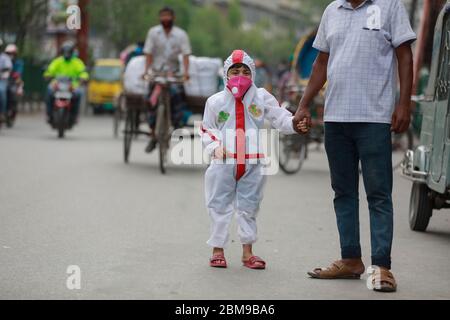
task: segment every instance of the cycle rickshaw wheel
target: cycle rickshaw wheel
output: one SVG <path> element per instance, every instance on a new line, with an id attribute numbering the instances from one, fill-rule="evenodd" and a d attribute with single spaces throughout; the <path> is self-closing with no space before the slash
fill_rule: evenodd
<path id="1" fill-rule="evenodd" d="M 279 150 L 278 148 L 279 156 L 279 163 L 281 170 L 287 174 L 294 174 L 300 171 L 304 162 L 306 158 L 306 153 L 307 145 L 305 136 L 295 135 L 280 135 Z"/>
<path id="2" fill-rule="evenodd" d="M 125 109 L 124 104 L 126 99 L 124 95 L 122 93 L 118 98 L 116 104 L 114 112 L 113 127 L 113 134 L 116 139 L 119 135 L 119 131 L 120 123 L 122 119 L 122 114 Z"/>
<path id="3" fill-rule="evenodd" d="M 159 153 L 159 164 L 161 173 L 166 174 L 167 154 L 169 147 L 169 140 L 170 118 L 171 113 L 170 108 L 170 96 L 168 90 L 163 90 L 160 96 L 160 100 L 158 105 L 157 116 L 157 124 L 155 128 L 158 141 Z"/>
<path id="4" fill-rule="evenodd" d="M 134 113 L 132 110 L 127 110 L 126 121 L 125 120 L 124 141 L 124 159 L 125 163 L 129 163 L 129 157 L 131 146 L 133 135 L 133 130 L 135 118 Z"/>

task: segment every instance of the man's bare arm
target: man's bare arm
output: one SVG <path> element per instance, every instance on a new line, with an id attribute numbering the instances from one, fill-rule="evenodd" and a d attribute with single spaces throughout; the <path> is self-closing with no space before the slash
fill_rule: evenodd
<path id="1" fill-rule="evenodd" d="M 190 77 L 189 74 L 189 55 L 184 55 L 183 57 L 183 61 L 185 73 L 184 75 L 185 81 L 188 81 Z"/>
<path id="2" fill-rule="evenodd" d="M 146 76 L 147 75 L 149 70 L 153 63 L 153 55 L 151 54 L 146 54 L 146 63 L 144 76 Z"/>
<path id="3" fill-rule="evenodd" d="M 411 113 L 411 97 L 413 81 L 413 56 L 411 48 L 411 42 L 406 42 L 395 49 L 398 62 L 398 68 L 400 84 L 400 95 L 399 102 L 394 112 L 392 119 L 392 131 L 399 133 L 405 132 L 409 128 Z"/>
<path id="4" fill-rule="evenodd" d="M 312 73 L 308 84 L 303 95 L 293 121 L 294 127 L 299 133 L 304 133 L 298 127 L 299 124 L 306 119 L 306 125 L 309 127 L 311 124 L 311 116 L 309 112 L 309 105 L 314 98 L 319 92 L 323 87 L 327 79 L 327 70 L 328 64 L 329 54 L 324 52 L 320 52 L 314 63 Z"/>
<path id="5" fill-rule="evenodd" d="M 313 65 L 313 68 L 311 76 L 307 86 L 300 102 L 299 108 L 308 108 L 310 103 L 323 87 L 326 82 L 327 78 L 327 68 L 328 64 L 329 54 L 324 52 L 320 52 Z"/>

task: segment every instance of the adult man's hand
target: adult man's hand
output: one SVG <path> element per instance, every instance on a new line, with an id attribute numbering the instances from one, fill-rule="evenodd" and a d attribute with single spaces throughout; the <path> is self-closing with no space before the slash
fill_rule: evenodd
<path id="1" fill-rule="evenodd" d="M 403 133 L 407 131 L 409 127 L 411 119 L 411 110 L 410 106 L 406 105 L 398 105 L 395 110 L 392 116 L 392 120 L 391 131 L 398 134 Z"/>
<path id="2" fill-rule="evenodd" d="M 309 109 L 306 107 L 299 107 L 293 119 L 293 123 L 294 129 L 297 133 L 302 134 L 308 133 L 303 130 L 302 131 L 301 126 L 302 122 L 306 122 L 306 128 L 310 129 L 311 125 L 311 115 Z"/>
<path id="3" fill-rule="evenodd" d="M 187 74 L 184 74 L 183 80 L 185 81 L 183 82 L 188 82 L 190 79 L 190 75 L 186 73 Z"/>

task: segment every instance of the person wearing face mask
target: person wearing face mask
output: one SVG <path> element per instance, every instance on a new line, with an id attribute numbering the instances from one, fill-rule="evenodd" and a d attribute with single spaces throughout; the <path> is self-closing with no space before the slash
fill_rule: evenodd
<path id="1" fill-rule="evenodd" d="M 44 74 L 45 80 L 53 80 L 58 77 L 67 77 L 72 79 L 72 86 L 74 90 L 73 95 L 72 121 L 75 123 L 78 115 L 81 93 L 80 88 L 81 84 L 86 83 L 89 79 L 89 75 L 82 60 L 75 56 L 75 45 L 70 41 L 63 43 L 61 50 L 61 55 L 51 62 Z M 48 85 L 47 100 L 47 121 L 52 124 L 52 113 L 54 94 L 54 83 L 53 81 Z"/>
<path id="2" fill-rule="evenodd" d="M 224 67 L 224 75 L 225 89 L 209 98 L 206 103 L 200 134 L 206 151 L 213 159 L 205 174 L 205 196 L 206 204 L 211 221 L 211 234 L 207 244 L 213 248 L 210 267 L 227 268 L 224 251 L 229 239 L 228 229 L 233 215 L 237 213 L 238 232 L 243 249 L 242 261 L 244 266 L 253 269 L 265 269 L 266 265 L 265 261 L 253 254 L 252 245 L 257 241 L 257 229 L 256 220 L 263 194 L 263 190 L 266 179 L 264 171 L 264 154 L 261 143 L 258 138 L 260 131 L 264 126 L 264 121 L 268 120 L 272 126 L 285 134 L 307 133 L 306 121 L 301 124 L 294 122 L 293 116 L 288 110 L 281 108 L 275 97 L 263 88 L 257 88 L 254 83 L 255 73 L 255 64 L 251 57 L 242 50 L 235 50 L 225 62 Z"/>
<path id="3" fill-rule="evenodd" d="M 164 7 L 159 12 L 160 25 L 152 27 L 149 31 L 145 42 L 143 51 L 146 56 L 146 67 L 143 77 L 146 78 L 150 70 L 157 72 L 166 72 L 168 75 L 180 73 L 180 68 L 179 57 L 181 54 L 183 58 L 184 76 L 184 81 L 189 81 L 189 56 L 191 53 L 191 47 L 188 35 L 184 30 L 174 25 L 176 16 L 174 10 L 169 7 Z M 172 121 L 176 129 L 182 127 L 187 113 L 186 107 L 184 87 L 183 85 L 172 84 L 170 89 L 171 98 Z M 149 153 L 155 149 L 157 142 L 154 135 L 154 130 L 156 122 L 156 107 L 150 98 L 149 100 L 150 107 L 148 120 L 151 131 L 151 139 L 145 151 Z M 151 93 L 153 88 L 149 88 Z"/>

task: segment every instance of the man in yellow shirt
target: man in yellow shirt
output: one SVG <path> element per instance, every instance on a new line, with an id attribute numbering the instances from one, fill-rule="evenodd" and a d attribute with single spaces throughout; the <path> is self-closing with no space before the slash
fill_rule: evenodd
<path id="1" fill-rule="evenodd" d="M 87 73 L 85 65 L 82 60 L 74 55 L 75 45 L 71 42 L 66 42 L 61 49 L 61 55 L 53 60 L 48 67 L 43 76 L 48 80 L 51 80 L 60 77 L 67 77 L 72 80 L 73 94 L 72 119 L 75 124 L 79 109 L 81 93 L 79 88 L 82 83 L 87 82 L 89 78 L 89 74 Z M 52 113 L 54 98 L 54 80 L 49 84 L 47 96 L 47 110 L 48 122 L 51 123 Z"/>

